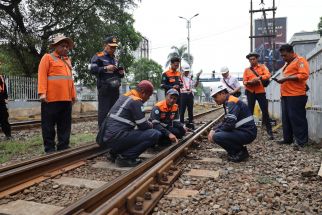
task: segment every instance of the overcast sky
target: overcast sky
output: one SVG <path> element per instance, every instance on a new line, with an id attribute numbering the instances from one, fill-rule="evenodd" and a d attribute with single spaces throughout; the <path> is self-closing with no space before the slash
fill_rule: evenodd
<path id="1" fill-rule="evenodd" d="M 226 0 L 222 1 L 208 0 L 143 0 L 133 12 L 135 23 L 135 28 L 150 40 L 150 57 L 164 67 L 169 53 L 171 52 L 171 46 L 175 46 L 179 47 L 187 43 L 187 34 L 186 21 L 182 19 L 178 18 L 178 16 L 189 18 L 198 13 L 200 15 L 192 19 L 190 39 L 191 53 L 194 57 L 193 71 L 195 73 L 202 69 L 205 73 L 209 73 L 215 69 L 218 75 L 222 66 L 228 66 L 232 73 L 243 73 L 244 68 L 248 66 L 248 62 L 245 56 L 250 50 L 250 42 L 249 38 L 250 30 L 250 0 Z M 322 0 L 308 0 L 304 1 L 292 0 L 276 0 L 276 17 L 287 17 L 287 42 L 294 33 L 302 31 L 310 31 L 317 30 L 319 19 L 322 15 Z M 254 9 L 259 9 L 261 0 L 253 0 Z M 272 7 L 272 0 L 265 0 L 264 2 L 267 7 Z M 262 14 L 257 13 L 253 18 L 262 18 Z M 267 12 L 267 18 L 270 18 L 272 13 Z"/>

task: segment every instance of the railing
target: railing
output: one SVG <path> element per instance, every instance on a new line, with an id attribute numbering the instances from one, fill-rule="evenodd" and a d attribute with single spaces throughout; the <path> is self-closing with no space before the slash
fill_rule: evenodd
<path id="1" fill-rule="evenodd" d="M 35 78 L 16 76 L 6 76 L 5 79 L 7 86 L 7 88 L 9 100 L 24 100 L 33 101 L 38 100 L 37 85 L 37 79 Z"/>

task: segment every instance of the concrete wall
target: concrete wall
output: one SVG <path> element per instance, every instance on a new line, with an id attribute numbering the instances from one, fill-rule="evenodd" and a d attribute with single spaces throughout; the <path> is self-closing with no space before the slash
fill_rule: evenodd
<path id="1" fill-rule="evenodd" d="M 310 66 L 310 77 L 308 83 L 310 89 L 308 93 L 307 114 L 307 118 L 309 122 L 309 134 L 310 138 L 316 142 L 322 142 L 322 131 L 321 133 L 322 125 L 322 68 L 322 37 L 316 46 L 307 56 Z"/>
<path id="2" fill-rule="evenodd" d="M 21 120 L 25 120 L 40 119 L 41 107 L 41 103 L 39 102 L 23 101 L 11 101 L 7 104 L 10 120 L 10 121 Z M 73 116 L 77 116 L 80 114 L 84 113 L 97 112 L 97 108 L 98 106 L 96 101 L 84 101 L 82 102 L 77 102 L 73 107 Z"/>

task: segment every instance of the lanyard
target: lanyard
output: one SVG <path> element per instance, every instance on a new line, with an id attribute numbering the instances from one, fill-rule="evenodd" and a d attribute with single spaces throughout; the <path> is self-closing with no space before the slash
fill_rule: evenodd
<path id="1" fill-rule="evenodd" d="M 185 77 L 182 77 L 182 79 L 184 86 L 186 90 L 190 90 L 190 85 L 191 87 L 190 83 L 190 79 L 188 77 L 189 80 L 188 87 L 185 80 Z"/>

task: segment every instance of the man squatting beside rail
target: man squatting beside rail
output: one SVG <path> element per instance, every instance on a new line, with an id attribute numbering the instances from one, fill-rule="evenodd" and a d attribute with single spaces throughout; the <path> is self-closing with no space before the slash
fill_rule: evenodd
<path id="1" fill-rule="evenodd" d="M 113 106 L 107 116 L 104 120 L 100 128 L 97 139 L 98 144 L 111 149 L 110 153 L 112 162 L 113 160 L 118 166 L 125 167 L 132 167 L 137 165 L 142 161 L 137 157 L 147 149 L 155 145 L 158 141 L 161 134 L 158 130 L 152 128 L 152 124 L 145 118 L 145 114 L 143 104 L 145 102 L 149 99 L 153 92 L 153 86 L 151 82 L 146 80 L 143 80 L 133 89 L 121 96 L 120 97 Z M 134 129 L 137 125 L 138 129 Z"/>
<path id="2" fill-rule="evenodd" d="M 153 108 L 150 115 L 150 120 L 153 124 L 153 127 L 161 132 L 161 134 L 158 145 L 161 146 L 168 146 L 172 143 L 178 143 L 178 139 L 181 139 L 185 135 L 186 131 L 184 127 L 184 124 L 180 122 L 179 115 L 179 109 L 176 103 L 179 96 L 179 92 L 175 89 L 169 89 L 166 95 L 166 99 L 163 100 L 157 103 Z"/>
<path id="3" fill-rule="evenodd" d="M 257 129 L 253 118 L 247 105 L 237 98 L 229 94 L 226 86 L 221 83 L 217 83 L 211 90 L 211 96 L 215 101 L 219 105 L 223 105 L 225 112 L 225 116 L 223 122 L 213 128 L 213 130 L 209 133 L 208 137 L 208 141 L 219 145 L 227 151 L 228 155 L 228 160 L 234 162 L 240 162 L 246 160 L 249 156 L 248 151 L 245 145 L 249 144 L 256 138 L 257 134 Z"/>

